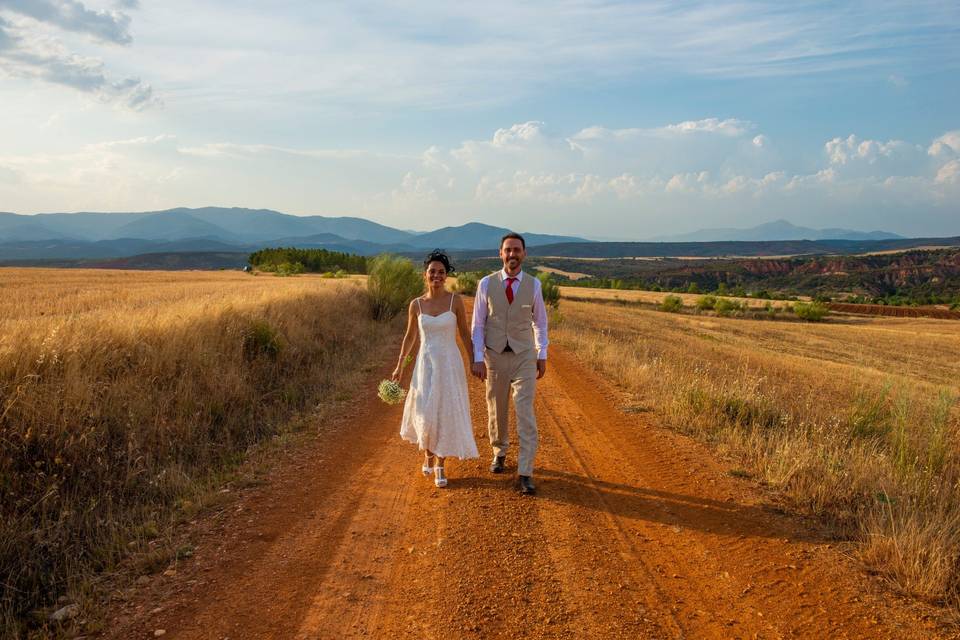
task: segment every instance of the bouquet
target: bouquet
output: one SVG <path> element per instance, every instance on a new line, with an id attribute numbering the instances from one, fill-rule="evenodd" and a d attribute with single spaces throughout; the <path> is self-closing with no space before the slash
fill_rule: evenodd
<path id="1" fill-rule="evenodd" d="M 406 395 L 406 390 L 400 385 L 399 381 L 384 379 L 379 383 L 378 390 L 378 396 L 384 402 L 391 405 L 397 404 L 403 401 Z M 403 360 L 401 364 L 400 374 L 402 375 L 403 369 L 413 358 L 408 354 Z"/>
<path id="2" fill-rule="evenodd" d="M 403 401 L 406 395 L 406 390 L 401 387 L 398 381 L 384 379 L 380 383 L 378 389 L 378 397 L 384 402 L 391 405 L 399 403 Z"/>

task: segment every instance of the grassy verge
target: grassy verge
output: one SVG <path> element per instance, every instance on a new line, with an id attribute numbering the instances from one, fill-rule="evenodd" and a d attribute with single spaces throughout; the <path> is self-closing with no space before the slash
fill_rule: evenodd
<path id="1" fill-rule="evenodd" d="M 55 609 L 58 597 L 84 592 L 93 577 L 136 553 L 144 571 L 165 567 L 171 552 L 150 544 L 175 512 L 196 509 L 212 485 L 236 468 L 251 447 L 289 428 L 292 415 L 340 398 L 352 378 L 341 373 L 362 366 L 382 343 L 383 327 L 369 320 L 366 297 L 357 287 L 330 282 L 317 286 L 308 282 L 255 295 L 241 295 L 192 306 L 187 299 L 145 316 L 87 313 L 65 317 L 54 323 L 24 321 L 5 325 L 0 356 L 0 575 L 4 575 L 0 605 L 0 635 L 14 637 L 24 633 L 33 612 Z"/>
<path id="2" fill-rule="evenodd" d="M 661 313 L 656 311 L 566 301 L 554 322 L 551 336 L 655 410 L 666 425 L 709 442 L 736 461 L 738 475 L 748 475 L 776 490 L 793 509 L 831 522 L 838 534 L 853 541 L 866 566 L 888 577 L 899 589 L 924 599 L 956 606 L 960 589 L 960 446 L 955 355 L 960 344 L 960 328 L 921 322 L 865 321 L 860 325 L 774 323 Z"/>

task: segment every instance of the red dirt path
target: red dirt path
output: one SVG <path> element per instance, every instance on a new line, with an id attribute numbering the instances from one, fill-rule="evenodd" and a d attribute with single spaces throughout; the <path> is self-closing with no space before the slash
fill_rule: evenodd
<path id="1" fill-rule="evenodd" d="M 170 577 L 157 576 L 114 615 L 108 638 L 153 638 L 157 629 L 176 639 L 331 638 L 944 638 L 925 608 L 895 598 L 835 547 L 817 528 L 778 512 L 747 482 L 730 477 L 704 447 L 655 426 L 649 414 L 623 413 L 619 393 L 561 348 L 552 348 L 547 377 L 540 384 L 536 406 L 541 432 L 536 498 L 519 496 L 512 477 L 488 474 L 482 386 L 471 378 L 472 410 L 482 461 L 449 462 L 450 487 L 440 491 L 419 474 L 420 455 L 397 437 L 401 408 L 384 406 L 370 393 L 361 393 L 354 412 L 278 465 L 266 486 L 240 492 L 236 499 L 195 527 L 196 553 Z M 385 370 L 371 376 L 370 388 Z"/>

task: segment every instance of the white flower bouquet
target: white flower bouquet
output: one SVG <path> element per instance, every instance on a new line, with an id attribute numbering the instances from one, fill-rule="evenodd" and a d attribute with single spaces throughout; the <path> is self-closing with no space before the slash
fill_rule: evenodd
<path id="1" fill-rule="evenodd" d="M 378 389 L 378 397 L 384 402 L 391 405 L 397 404 L 403 401 L 406 395 L 406 390 L 400 385 L 398 381 L 384 379 L 380 383 Z"/>
<path id="2" fill-rule="evenodd" d="M 378 390 L 378 396 L 384 402 L 391 405 L 398 404 L 403 401 L 406 395 L 406 390 L 400 385 L 399 380 L 384 379 L 379 383 Z M 400 369 L 400 376 L 401 378 L 404 367 L 412 361 L 412 357 L 408 354 L 402 361 Z"/>

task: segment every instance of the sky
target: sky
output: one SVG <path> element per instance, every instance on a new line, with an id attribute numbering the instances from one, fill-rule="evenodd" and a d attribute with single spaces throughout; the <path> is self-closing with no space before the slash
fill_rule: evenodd
<path id="1" fill-rule="evenodd" d="M 477 221 L 519 230 L 628 241 L 715 227 L 747 227 L 781 218 L 802 226 L 891 231 L 910 236 L 960 235 L 960 2 L 614 2 L 565 0 L 479 3 L 366 1 L 339 2 L 220 0 L 0 0 L 0 211 L 23 213 L 74 211 L 138 211 L 207 206 L 267 208 L 298 215 L 359 216 L 398 228 L 425 230 Z"/>

